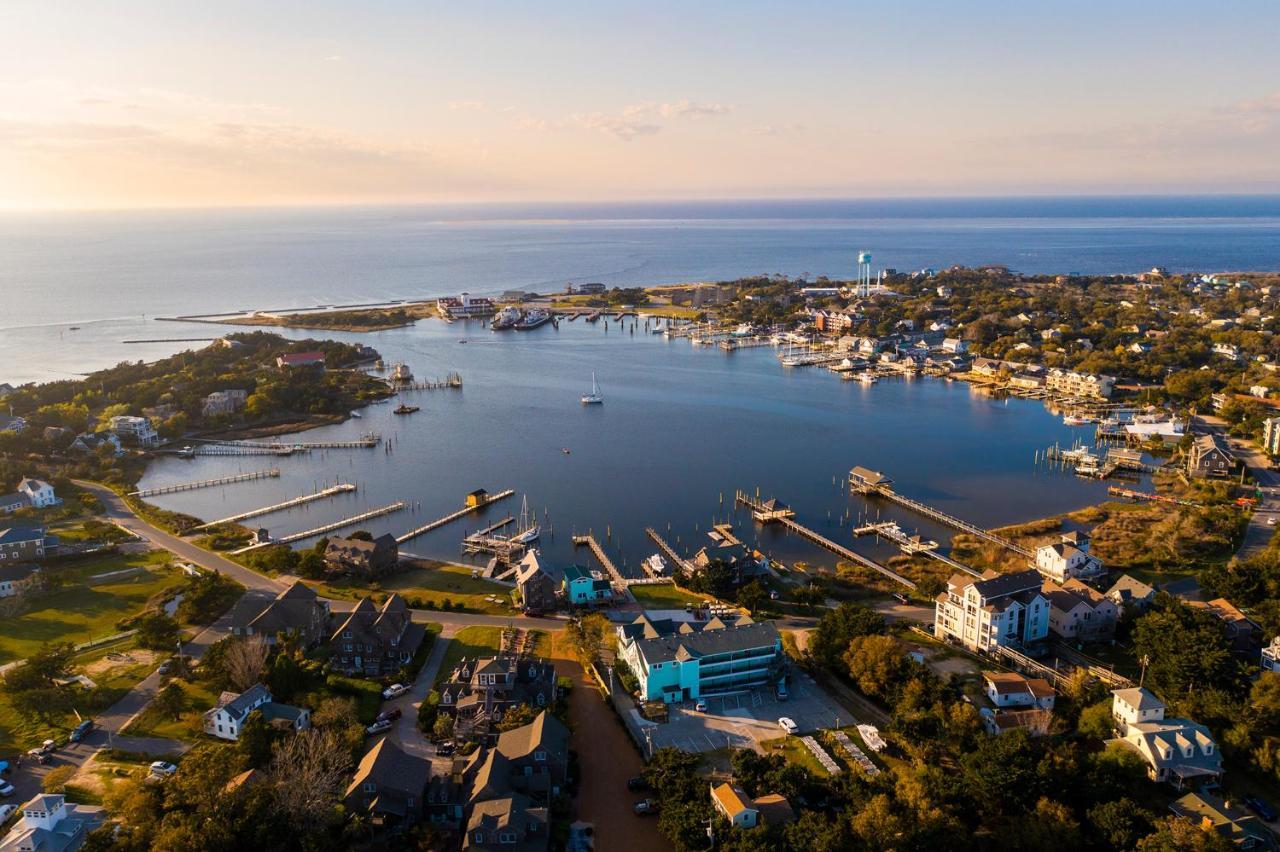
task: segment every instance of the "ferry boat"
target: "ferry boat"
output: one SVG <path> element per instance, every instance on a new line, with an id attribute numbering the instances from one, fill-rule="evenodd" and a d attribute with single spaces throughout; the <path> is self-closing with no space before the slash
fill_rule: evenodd
<path id="1" fill-rule="evenodd" d="M 518 530 L 510 540 L 519 544 L 530 544 L 538 539 L 540 535 L 540 528 L 535 519 L 531 521 L 529 513 L 526 494 L 522 502 L 522 508 Z"/>
<path id="2" fill-rule="evenodd" d="M 399 362 L 394 365 L 391 376 L 391 381 L 397 383 L 408 383 L 413 381 L 413 375 L 410 368 L 405 363 Z"/>
<path id="3" fill-rule="evenodd" d="M 664 558 L 658 553 L 655 553 L 644 560 L 644 564 L 653 576 L 665 576 L 667 569 L 667 564 Z"/>
<path id="4" fill-rule="evenodd" d="M 534 309 L 525 314 L 522 319 L 518 321 L 514 328 L 518 331 L 524 331 L 536 329 L 552 320 L 552 314 L 544 310 L 538 309 Z"/>
<path id="5" fill-rule="evenodd" d="M 582 404 L 586 405 L 603 403 L 603 398 L 596 379 L 596 375 L 593 371 L 593 376 L 592 389 L 590 393 L 582 395 L 581 400 Z"/>
<path id="6" fill-rule="evenodd" d="M 518 308 L 512 307 L 507 307 L 499 311 L 490 324 L 491 329 L 495 331 L 515 328 L 522 318 L 522 313 Z"/>
<path id="7" fill-rule="evenodd" d="M 393 413 L 399 415 L 405 415 L 414 413 L 420 410 L 419 406 L 404 404 L 403 403 L 392 411 Z"/>

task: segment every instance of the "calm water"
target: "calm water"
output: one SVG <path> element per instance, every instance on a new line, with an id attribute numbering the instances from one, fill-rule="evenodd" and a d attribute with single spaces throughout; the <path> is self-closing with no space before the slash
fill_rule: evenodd
<path id="1" fill-rule="evenodd" d="M 795 506 L 802 521 L 848 544 L 850 535 L 835 528 L 847 510 L 855 519 L 867 506 L 835 485 L 857 463 L 892 475 L 902 492 L 984 525 L 1001 525 L 1076 508 L 1099 500 L 1106 486 L 1033 469 L 1033 451 L 1089 431 L 1066 427 L 1038 403 L 992 400 L 960 382 L 888 380 L 867 388 L 816 368 L 782 369 L 769 348 L 729 353 L 642 333 L 576 322 L 525 333 L 494 334 L 477 323 L 448 325 L 429 320 L 412 328 L 365 335 L 334 335 L 375 345 L 389 361 L 405 360 L 420 378 L 460 371 L 466 388 L 408 394 L 423 410 L 407 417 L 392 414 L 394 403 L 367 407 L 359 420 L 306 433 L 302 439 L 351 438 L 372 430 L 392 439 L 393 450 L 328 451 L 282 459 L 246 457 L 156 461 L 142 486 L 201 479 L 278 465 L 282 478 L 154 498 L 165 507 L 212 519 L 291 498 L 337 479 L 357 483 L 360 492 L 256 520 L 277 535 L 300 531 L 401 499 L 417 507 L 364 524 L 372 533 L 400 533 L 455 510 L 472 488 L 517 489 L 516 497 L 415 540 L 406 551 L 457 560 L 463 533 L 519 510 L 521 493 L 554 533 L 544 536 L 543 550 L 558 560 L 571 559 L 570 534 L 591 529 L 632 569 L 654 549 L 642 531 L 651 524 L 687 549 L 704 543 L 710 522 L 731 512 L 734 488 L 760 489 Z M 769 534 L 763 548 L 780 558 L 831 564 L 835 560 L 803 542 Z M 943 542 L 951 535 L 912 515 L 877 503 L 870 509 Z M 577 398 L 588 389 L 595 370 L 607 402 L 584 408 Z M 746 541 L 758 541 L 747 515 L 735 519 Z"/>
<path id="2" fill-rule="evenodd" d="M 225 211 L 0 216 L 0 382 L 47 381 L 128 360 L 158 358 L 191 344 L 125 344 L 124 340 L 215 336 L 221 328 L 154 321 L 159 316 L 422 298 L 466 290 L 477 293 L 561 287 L 567 281 L 602 281 L 612 285 L 652 284 L 766 273 L 852 276 L 858 249 L 872 250 L 876 265 L 907 269 L 999 263 L 1027 272 L 1133 272 L 1159 264 L 1175 270 L 1274 269 L 1280 266 L 1280 200 L 1275 197 L 1084 198 L 528 206 L 367 208 L 300 211 Z"/>

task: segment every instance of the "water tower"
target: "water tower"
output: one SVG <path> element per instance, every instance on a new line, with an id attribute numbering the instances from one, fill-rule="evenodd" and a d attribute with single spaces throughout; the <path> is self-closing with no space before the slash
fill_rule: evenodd
<path id="1" fill-rule="evenodd" d="M 865 250 L 858 253 L 858 268 L 859 276 L 857 289 L 859 297 L 864 298 L 870 296 L 871 276 L 871 262 L 872 256 L 870 252 Z"/>

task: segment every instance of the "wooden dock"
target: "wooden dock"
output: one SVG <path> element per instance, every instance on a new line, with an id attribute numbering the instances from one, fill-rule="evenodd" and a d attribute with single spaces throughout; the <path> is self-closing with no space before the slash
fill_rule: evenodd
<path id="1" fill-rule="evenodd" d="M 1203 504 L 1192 501 L 1180 499 L 1148 492 L 1114 486 L 1110 486 L 1107 491 L 1111 495 L 1137 500 L 1153 501 L 1198 508 L 1202 508 Z"/>
<path id="2" fill-rule="evenodd" d="M 422 526 L 414 529 L 396 539 L 398 544 L 402 544 L 415 538 L 439 528 L 467 515 L 513 495 L 514 489 L 508 489 L 490 496 L 485 502 L 470 506 L 466 506 L 459 510 Z"/>
<path id="3" fill-rule="evenodd" d="M 661 552 L 674 567 L 685 572 L 691 572 L 692 569 L 688 561 L 679 555 L 665 540 L 658 532 L 651 527 L 646 527 L 645 532 L 648 536 L 658 547 Z"/>
<path id="4" fill-rule="evenodd" d="M 908 536 L 896 522 L 889 521 L 856 527 L 853 531 L 855 536 L 874 535 L 888 539 L 898 545 L 902 552 L 908 555 L 923 555 L 941 562 L 953 568 L 977 577 L 983 576 L 980 572 L 939 552 L 937 541 L 925 540 L 918 536 Z"/>
<path id="5" fill-rule="evenodd" d="M 615 565 L 591 533 L 585 535 L 572 537 L 572 542 L 575 547 L 585 545 L 591 550 L 597 560 L 611 577 L 616 588 L 624 588 L 628 583 L 627 579 L 623 577 Z"/>
<path id="6" fill-rule="evenodd" d="M 724 544 L 732 546 L 741 545 L 742 543 L 733 532 L 732 524 L 713 524 L 713 531 L 722 537 L 721 539 Z"/>
<path id="7" fill-rule="evenodd" d="M 806 539 L 826 549 L 847 560 L 871 569 L 913 590 L 917 586 L 913 581 L 870 559 L 849 549 L 806 527 L 794 520 L 794 511 L 789 509 L 781 510 L 760 502 L 739 490 L 735 496 L 735 502 L 751 508 L 755 519 L 762 523 L 777 522 Z"/>
<path id="8" fill-rule="evenodd" d="M 723 340 L 718 344 L 722 350 L 731 352 L 740 349 L 761 347 L 774 345 L 772 339 L 767 337 L 754 336 L 742 338 L 732 338 L 727 340 Z"/>
<path id="9" fill-rule="evenodd" d="M 192 448 L 189 453 L 182 451 L 176 451 L 179 455 L 200 456 L 263 456 L 267 455 L 288 457 L 296 453 L 308 452 L 305 448 L 282 446 L 251 446 L 216 444 L 206 444 Z"/>
<path id="10" fill-rule="evenodd" d="M 292 534 L 266 542 L 256 544 L 234 551 L 232 555 L 238 555 L 261 548 L 270 544 L 290 544 L 294 542 L 323 535 L 330 532 L 402 510 L 406 505 L 402 500 L 391 504 L 309 530 Z"/>
<path id="11" fill-rule="evenodd" d="M 1033 552 L 987 530 L 895 492 L 891 487 L 892 480 L 877 472 L 856 467 L 850 472 L 849 481 L 851 489 L 859 493 L 881 496 L 938 522 L 999 545 L 1017 554 L 1029 559 L 1034 558 Z"/>
<path id="12" fill-rule="evenodd" d="M 204 488 L 250 481 L 265 478 L 280 477 L 280 468 L 270 469 L 194 482 L 181 483 L 130 492 L 130 496 L 142 498 Z"/>
<path id="13" fill-rule="evenodd" d="M 215 446 L 271 450 L 275 451 L 286 450 L 341 449 L 374 448 L 381 444 L 381 437 L 375 434 L 368 434 L 357 440 L 345 441 L 266 442 L 245 440 L 227 440 L 205 439 L 202 443 Z"/>
<path id="14" fill-rule="evenodd" d="M 460 374 L 454 372 L 449 374 L 443 379 L 418 381 L 398 382 L 392 384 L 397 391 L 416 390 L 414 391 L 443 389 L 462 389 L 463 383 Z"/>
<path id="15" fill-rule="evenodd" d="M 268 506 L 255 509 L 200 525 L 193 529 L 198 530 L 204 529 L 227 523 L 235 523 L 252 518 L 292 508 L 345 493 L 351 493 L 357 490 L 354 484 L 343 483 L 323 489 L 323 490 Z"/>

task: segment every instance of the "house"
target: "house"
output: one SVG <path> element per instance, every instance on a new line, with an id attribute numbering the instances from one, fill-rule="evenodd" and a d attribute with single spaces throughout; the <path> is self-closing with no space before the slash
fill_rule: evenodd
<path id="1" fill-rule="evenodd" d="M 274 644 L 278 635 L 297 637 L 303 647 L 309 648 L 327 639 L 330 613 L 329 602 L 319 598 L 314 590 L 300 581 L 295 581 L 291 586 L 277 595 L 265 608 L 246 623 L 232 626 L 232 634 L 238 636 L 262 636 L 268 644 Z"/>
<path id="2" fill-rule="evenodd" d="M 558 585 L 548 566 L 544 565 L 538 550 L 529 550 L 518 564 L 515 580 L 522 604 L 525 611 L 538 612 L 552 612 L 558 608 Z"/>
<path id="3" fill-rule="evenodd" d="M 1053 369 L 1046 375 L 1046 389 L 1068 396 L 1077 397 L 1110 398 L 1116 380 L 1111 376 L 1087 374 L 1061 369 Z"/>
<path id="4" fill-rule="evenodd" d="M 729 821 L 734 828 L 750 829 L 756 826 L 759 819 L 759 811 L 752 806 L 753 802 L 740 788 L 729 783 L 710 784 L 710 793 L 713 805 L 718 812 Z"/>
<path id="5" fill-rule="evenodd" d="M 700 549 L 688 562 L 694 572 L 703 571 L 713 564 L 718 563 L 722 564 L 730 570 L 735 584 L 742 584 L 755 577 L 769 574 L 768 560 L 761 552 L 748 549 L 741 541 L 723 539 Z"/>
<path id="6" fill-rule="evenodd" d="M 315 351 L 309 351 L 281 355 L 276 359 L 277 368 L 283 369 L 290 368 L 317 368 L 323 372 L 326 365 L 326 357 L 323 352 Z"/>
<path id="7" fill-rule="evenodd" d="M 1255 398 L 1266 399 L 1270 396 L 1271 388 L 1264 385 L 1254 385 L 1249 388 L 1249 394 Z"/>
<path id="8" fill-rule="evenodd" d="M 480 317 L 491 315 L 496 312 L 496 307 L 493 301 L 487 297 L 471 296 L 468 292 L 464 292 L 455 297 L 445 297 L 437 300 L 437 308 L 445 318 L 457 318 Z"/>
<path id="9" fill-rule="evenodd" d="M 329 538 L 323 557 L 331 570 L 359 576 L 365 578 L 375 578 L 395 570 L 398 565 L 398 545 L 395 537 L 388 533 L 370 541 L 354 538 Z"/>
<path id="10" fill-rule="evenodd" d="M 947 353 L 954 354 L 966 354 L 968 351 L 968 342 L 960 338 L 945 338 L 942 344 L 942 350 Z"/>
<path id="11" fill-rule="evenodd" d="M 0 598 L 9 597 L 23 594 L 36 584 L 39 578 L 40 567 L 25 563 L 17 563 L 15 564 L 0 564 Z"/>
<path id="12" fill-rule="evenodd" d="M 12 415 L 8 415 L 0 414 L 0 433 L 7 432 L 15 433 L 20 433 L 26 428 L 26 422 L 24 418 Z"/>
<path id="13" fill-rule="evenodd" d="M 578 565 L 570 565 L 563 570 L 562 591 L 567 601 L 572 605 L 586 605 L 611 601 L 613 592 L 610 582 L 598 571 L 592 571 Z"/>
<path id="14" fill-rule="evenodd" d="M 362 675 L 375 678 L 392 675 L 413 659 L 424 637 L 425 629 L 423 625 L 413 623 L 407 604 L 399 594 L 392 594 L 378 610 L 370 598 L 362 598 L 329 638 L 332 668 L 350 675 Z"/>
<path id="15" fill-rule="evenodd" d="M 549 848 L 549 808 L 534 804 L 530 798 L 517 792 L 510 795 L 478 802 L 473 806 L 462 843 L 462 850 L 501 850 L 505 852 L 540 852 Z"/>
<path id="16" fill-rule="evenodd" d="M 1029 569 L 1025 571 L 1001 575 L 989 570 L 979 579 L 964 575 L 954 575 L 949 579 L 947 591 L 938 595 L 935 604 L 934 634 L 936 638 L 955 641 L 972 650 L 986 651 L 996 646 L 1028 647 L 1045 639 L 1048 634 L 1049 605 L 1040 590 L 1043 580 L 1038 570 Z"/>
<path id="17" fill-rule="evenodd" d="M 1060 586 L 1046 580 L 1041 591 L 1050 604 L 1049 626 L 1051 633 L 1061 639 L 1083 641 L 1099 641 L 1113 638 L 1120 611 L 1118 605 L 1114 601 L 1076 579 L 1069 579 Z"/>
<path id="18" fill-rule="evenodd" d="M 759 813 L 759 820 L 768 825 L 784 825 L 795 821 L 796 814 L 790 803 L 784 796 L 775 793 L 756 797 L 753 801 L 753 805 Z"/>
<path id="19" fill-rule="evenodd" d="M 1209 730 L 1201 724 L 1185 719 L 1164 717 L 1165 705 L 1144 688 L 1114 690 L 1112 715 L 1121 737 L 1108 743 L 1132 750 L 1146 762 L 1151 780 L 1170 783 L 1181 789 L 1186 785 L 1218 780 L 1222 774 L 1222 757 Z"/>
<path id="20" fill-rule="evenodd" d="M 202 404 L 202 415 L 207 418 L 230 415 L 244 408 L 247 400 L 247 391 L 242 389 L 231 389 L 213 392 L 206 396 Z"/>
<path id="21" fill-rule="evenodd" d="M 432 765 L 427 759 L 406 753 L 387 737 L 381 737 L 363 756 L 344 795 L 344 804 L 349 811 L 368 814 L 374 825 L 387 830 L 409 826 L 421 820 Z"/>
<path id="22" fill-rule="evenodd" d="M 15 492 L 7 495 L 0 496 L 0 514 L 9 514 L 26 509 L 31 508 L 31 504 L 29 498 L 24 494 Z"/>
<path id="23" fill-rule="evenodd" d="M 989 701 L 997 708 L 1024 707 L 1052 710 L 1055 702 L 1056 692 L 1048 682 L 1041 678 L 1029 678 L 1017 672 L 1002 672 L 988 671 L 983 673 L 984 691 Z"/>
<path id="24" fill-rule="evenodd" d="M 1263 430 L 1262 447 L 1270 455 L 1280 455 L 1280 417 L 1271 417 L 1263 421 Z"/>
<path id="25" fill-rule="evenodd" d="M 1218 618 L 1222 624 L 1224 635 L 1231 647 L 1232 652 L 1240 656 L 1252 657 L 1260 643 L 1261 627 L 1223 597 L 1206 602 L 1193 600 L 1187 602 L 1189 606 L 1208 612 Z"/>
<path id="26" fill-rule="evenodd" d="M 160 439 L 149 418 L 138 416 L 118 415 L 110 418 L 109 425 L 110 431 L 121 438 L 128 439 L 139 446 L 144 448 L 157 446 Z"/>
<path id="27" fill-rule="evenodd" d="M 104 446 L 109 446 L 114 455 L 123 455 L 123 446 L 118 436 L 111 432 L 105 432 L 91 433 L 87 432 L 78 435 L 70 445 L 69 450 L 84 453 L 95 453 Z"/>
<path id="28" fill-rule="evenodd" d="M 545 810 L 564 789 L 568 779 L 569 735 L 567 728 L 548 712 L 544 711 L 529 724 L 501 733 L 494 747 L 476 749 L 462 766 L 459 775 L 467 790 L 466 804 L 472 809 L 463 848 L 488 848 L 495 842 L 509 844 L 493 848 L 511 848 L 510 843 L 525 842 L 528 849 L 547 849 Z M 528 829 L 522 842 L 520 833 L 512 831 L 512 826 L 524 823 Z M 507 839 L 503 840 L 500 831 L 489 830 L 507 825 Z M 529 823 L 519 814 L 533 812 L 534 817 Z"/>
<path id="29" fill-rule="evenodd" d="M 269 689 L 264 685 L 258 684 L 242 693 L 223 692 L 216 706 L 205 713 L 203 719 L 203 729 L 206 734 L 229 741 L 237 741 L 245 720 L 256 710 L 261 713 L 265 721 L 277 727 L 290 729 L 296 732 L 310 728 L 310 710 L 274 702 Z"/>
<path id="30" fill-rule="evenodd" d="M 56 552 L 58 541 L 56 537 L 48 535 L 43 526 L 14 525 L 0 526 L 0 564 L 40 560 Z"/>
<path id="31" fill-rule="evenodd" d="M 53 486 L 44 481 L 27 477 L 23 477 L 17 488 L 17 492 L 26 496 L 31 506 L 35 508 L 45 508 L 59 505 L 62 501 L 57 497 Z"/>
<path id="32" fill-rule="evenodd" d="M 493 658 L 463 659 L 455 667 L 448 680 L 439 687 L 439 710 L 454 715 L 456 720 L 474 725 L 484 722 L 499 722 L 508 708 L 518 704 L 525 704 L 533 708 L 547 708 L 557 698 L 557 680 L 554 665 L 543 659 L 520 658 L 512 655 L 501 655 Z"/>
<path id="33" fill-rule="evenodd" d="M 1214 354 L 1233 361 L 1239 361 L 1241 357 L 1241 351 L 1239 347 L 1233 344 L 1225 343 L 1215 343 L 1212 348 Z"/>
<path id="34" fill-rule="evenodd" d="M 1187 459 L 1188 473 L 1193 476 L 1203 477 L 1216 476 L 1231 476 L 1236 468 L 1237 461 L 1224 438 L 1217 433 L 1198 436 L 1191 447 Z"/>
<path id="35" fill-rule="evenodd" d="M 1106 592 L 1106 596 L 1119 606 L 1131 606 L 1140 611 L 1145 611 L 1154 599 L 1155 591 L 1153 587 L 1127 574 L 1123 574 Z"/>
<path id="36" fill-rule="evenodd" d="M 1276 672 L 1280 672 L 1280 636 L 1274 637 L 1269 645 L 1261 649 L 1260 656 L 1260 667 L 1265 671 Z"/>
<path id="37" fill-rule="evenodd" d="M 1043 389 L 1047 383 L 1044 375 L 1022 372 L 1012 375 L 1009 381 L 1010 386 L 1019 389 L 1033 391 Z"/>
<path id="38" fill-rule="evenodd" d="M 606 292 L 606 285 L 598 282 L 591 282 L 577 285 L 569 285 L 568 292 L 573 293 L 594 295 L 595 294 L 602 294 Z"/>
<path id="39" fill-rule="evenodd" d="M 81 847 L 89 833 L 101 825 L 105 818 L 105 810 L 97 806 L 67 803 L 64 794 L 42 794 L 34 797 L 21 806 L 21 819 L 0 842 L 0 852 L 73 852 Z"/>
<path id="40" fill-rule="evenodd" d="M 1277 846 L 1275 835 L 1263 824 L 1259 818 L 1208 792 L 1193 792 L 1185 795 L 1171 803 L 1170 810 L 1177 816 L 1187 819 L 1206 832 L 1215 832 L 1240 849 L 1253 850 L 1276 850 Z"/>
<path id="41" fill-rule="evenodd" d="M 701 622 L 650 619 L 647 615 L 641 615 L 632 622 L 618 626 L 619 654 L 639 681 L 641 700 L 672 702 L 692 700 L 719 693 L 746 690 L 778 682 L 784 674 L 785 661 L 779 633 L 771 622 L 756 622 L 745 616 L 729 624 L 717 617 Z"/>

